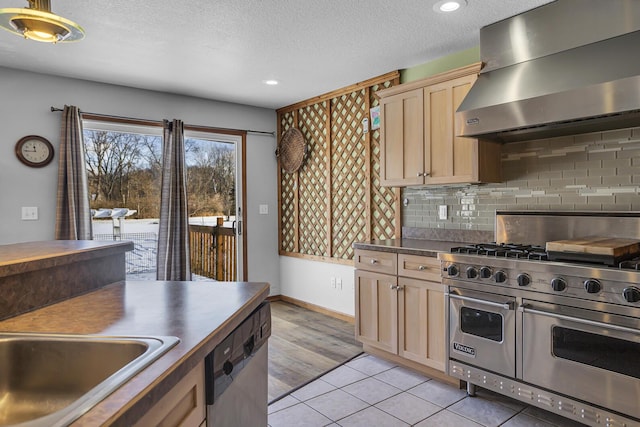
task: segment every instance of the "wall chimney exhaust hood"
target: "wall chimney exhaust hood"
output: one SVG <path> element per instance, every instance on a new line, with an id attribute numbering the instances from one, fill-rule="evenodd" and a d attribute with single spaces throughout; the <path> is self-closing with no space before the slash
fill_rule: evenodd
<path id="1" fill-rule="evenodd" d="M 457 135 L 509 142 L 640 126 L 640 56 L 637 52 L 640 45 L 640 0 L 559 0 L 480 29 L 480 52 L 484 66 L 477 80 L 456 111 Z"/>

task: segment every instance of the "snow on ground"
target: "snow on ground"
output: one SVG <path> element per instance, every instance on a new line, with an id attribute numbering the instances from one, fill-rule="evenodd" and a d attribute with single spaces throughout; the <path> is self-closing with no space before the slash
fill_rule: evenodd
<path id="1" fill-rule="evenodd" d="M 114 220 L 110 218 L 92 220 L 94 240 L 131 240 L 134 244 L 134 250 L 126 253 L 126 264 L 127 280 L 155 280 L 157 249 L 157 244 L 159 225 L 159 219 L 130 219 Z M 189 219 L 189 224 L 216 226 L 217 217 L 194 217 Z M 231 227 L 235 217 L 225 218 L 224 226 Z M 213 280 L 194 275 L 193 280 Z"/>

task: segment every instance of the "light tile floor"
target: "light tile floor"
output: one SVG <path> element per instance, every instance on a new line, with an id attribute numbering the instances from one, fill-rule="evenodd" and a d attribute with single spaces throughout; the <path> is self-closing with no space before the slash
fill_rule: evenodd
<path id="1" fill-rule="evenodd" d="M 306 427 L 327 426 L 358 427 L 386 427 L 405 426 L 428 427 L 575 427 L 583 425 L 573 421 L 485 390 L 479 389 L 476 397 L 468 397 L 465 391 L 429 378 L 370 355 L 365 354 L 339 367 L 275 402 L 269 406 L 268 422 L 270 427 Z"/>

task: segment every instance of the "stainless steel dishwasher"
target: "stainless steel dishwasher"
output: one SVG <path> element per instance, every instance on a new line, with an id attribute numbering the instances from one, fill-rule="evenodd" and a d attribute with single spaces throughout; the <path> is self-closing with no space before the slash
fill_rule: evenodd
<path id="1" fill-rule="evenodd" d="M 255 310 L 205 358 L 207 421 L 207 427 L 267 427 L 268 379 L 268 350 L 267 341 L 271 333 L 271 314 L 269 302 L 265 301 Z"/>

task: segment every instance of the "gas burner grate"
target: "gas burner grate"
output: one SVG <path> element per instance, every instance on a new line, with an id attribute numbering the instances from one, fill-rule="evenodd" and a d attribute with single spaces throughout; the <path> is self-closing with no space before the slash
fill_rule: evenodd
<path id="1" fill-rule="evenodd" d="M 547 253 L 543 247 L 534 245 L 507 243 L 496 244 L 495 242 L 488 243 L 474 244 L 451 248 L 450 252 L 454 253 L 469 254 L 492 257 L 541 260 L 548 260 Z"/>
<path id="2" fill-rule="evenodd" d="M 623 269 L 640 270 L 640 259 L 633 259 L 631 260 L 623 261 L 619 263 L 618 267 L 620 268 L 618 269 Z"/>

